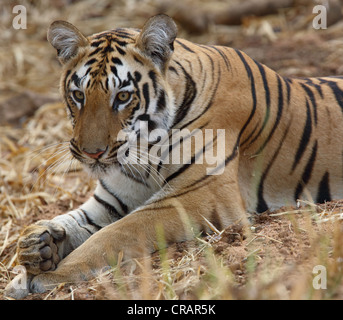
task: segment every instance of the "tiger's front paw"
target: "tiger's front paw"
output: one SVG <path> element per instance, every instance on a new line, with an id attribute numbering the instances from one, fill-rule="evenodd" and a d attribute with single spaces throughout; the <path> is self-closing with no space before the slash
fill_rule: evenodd
<path id="1" fill-rule="evenodd" d="M 42 220 L 27 227 L 22 233 L 18 241 L 17 251 L 19 264 L 24 266 L 29 274 L 37 275 L 43 272 L 55 270 L 60 260 L 58 253 L 58 247 L 56 243 L 64 239 L 66 235 L 63 227 L 51 221 Z"/>

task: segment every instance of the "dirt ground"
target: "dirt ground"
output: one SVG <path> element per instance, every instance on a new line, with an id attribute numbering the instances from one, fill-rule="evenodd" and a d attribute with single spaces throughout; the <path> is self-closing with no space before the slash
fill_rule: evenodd
<path id="1" fill-rule="evenodd" d="M 329 12 L 329 17 L 335 22 L 326 29 L 318 31 L 312 27 L 312 1 L 294 1 L 292 6 L 267 15 L 246 17 L 237 25 L 218 24 L 213 15 L 206 16 L 204 12 L 215 9 L 219 12 L 235 5 L 240 1 L 210 1 L 190 0 L 186 3 L 193 8 L 191 16 L 185 19 L 182 7 L 171 2 L 147 1 L 119 1 L 115 5 L 108 1 L 22 1 L 28 11 L 28 29 L 21 31 L 12 29 L 12 8 L 18 1 L 5 0 L 5 6 L 0 9 L 0 95 L 0 299 L 7 299 L 2 291 L 14 275 L 16 241 L 22 228 L 41 219 L 49 219 L 78 206 L 90 196 L 95 183 L 74 163 L 69 167 L 67 145 L 70 129 L 58 92 L 59 65 L 45 38 L 46 27 L 54 20 L 61 18 L 71 21 L 87 34 L 119 26 L 141 27 L 146 18 L 158 12 L 165 12 L 177 18 L 180 36 L 198 43 L 220 44 L 238 48 L 285 76 L 318 76 L 343 74 L 343 21 Z M 287 299 L 343 299 L 342 270 L 343 256 L 341 214 L 343 210 L 343 201 L 339 199 L 327 204 L 315 204 L 304 199 L 297 208 L 286 208 L 252 217 L 251 226 L 248 230 L 240 230 L 233 226 L 223 230 L 214 230 L 214 234 L 199 236 L 196 240 L 173 245 L 165 251 L 156 252 L 151 257 L 130 262 L 106 272 L 90 282 L 75 284 L 63 284 L 46 294 L 29 294 L 27 300 L 55 299 Z M 322 266 L 326 273 L 325 282 L 318 286 L 316 266 Z"/>
<path id="2" fill-rule="evenodd" d="M 335 201 L 321 205 L 313 205 L 300 208 L 284 208 L 272 213 L 267 213 L 253 217 L 251 228 L 248 232 L 234 226 L 205 237 L 199 237 L 197 240 L 174 244 L 164 252 L 156 252 L 149 257 L 125 264 L 101 275 L 92 281 L 74 284 L 62 284 L 55 289 L 44 294 L 30 294 L 25 300 L 60 299 L 100 300 L 107 299 L 191 299 L 263 299 L 343 299 L 342 272 L 342 250 L 340 246 L 343 230 L 343 225 L 335 219 L 323 223 L 324 218 L 332 219 L 335 214 L 340 216 L 343 206 L 343 201 Z M 23 226 L 41 219 L 49 219 L 70 209 L 69 201 L 60 201 L 54 204 L 43 206 L 40 213 L 31 215 L 21 221 Z M 327 272 L 327 288 L 315 290 L 314 283 L 317 272 L 313 270 L 317 266 L 323 266 Z M 4 277 L 0 283 L 0 291 L 4 288 L 9 279 Z M 14 242 L 4 250 L 3 256 L 13 250 Z M 79 205 L 83 199 L 79 199 L 73 206 Z"/>

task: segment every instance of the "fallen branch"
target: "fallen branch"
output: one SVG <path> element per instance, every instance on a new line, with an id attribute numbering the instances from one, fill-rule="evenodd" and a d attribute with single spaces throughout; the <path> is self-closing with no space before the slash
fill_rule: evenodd
<path id="1" fill-rule="evenodd" d="M 262 16 L 277 13 L 279 9 L 288 8 L 293 6 L 295 0 L 251 0 L 249 1 L 245 1 L 239 4 L 235 5 L 231 7 L 227 10 L 223 12 L 217 12 L 213 13 L 211 20 L 216 24 L 239 25 L 242 23 L 243 18 L 250 16 Z"/>

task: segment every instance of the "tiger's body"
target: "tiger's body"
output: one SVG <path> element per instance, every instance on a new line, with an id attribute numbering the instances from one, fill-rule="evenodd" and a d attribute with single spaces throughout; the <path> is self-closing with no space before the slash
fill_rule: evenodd
<path id="1" fill-rule="evenodd" d="M 86 38 L 73 26 L 64 22 L 55 22 L 50 28 L 48 35 L 50 43 L 56 48 L 64 69 L 61 80 L 61 90 L 74 127 L 71 151 L 98 180 L 94 195 L 78 209 L 56 217 L 50 221 L 42 221 L 24 230 L 18 243 L 18 258 L 32 276 L 29 290 L 40 293 L 52 284 L 89 278 L 102 268 L 114 262 L 121 251 L 127 259 L 156 250 L 156 230 L 163 227 L 166 244 L 190 239 L 194 236 L 189 225 L 200 231 L 210 232 L 207 220 L 220 229 L 234 223 L 247 224 L 247 213 L 261 212 L 287 205 L 294 205 L 298 198 L 320 202 L 343 198 L 343 79 L 332 77 L 297 79 L 284 78 L 240 51 L 225 47 L 198 45 L 182 39 L 176 39 L 176 26 L 168 16 L 160 15 L 149 19 L 142 31 L 130 29 L 116 29 Z M 117 139 L 120 129 L 129 132 L 137 131 L 138 122 L 145 122 L 150 130 L 158 128 L 169 132 L 173 129 L 213 130 L 213 139 L 204 142 L 201 148 L 191 150 L 189 163 L 172 164 L 122 165 L 117 160 L 119 147 L 124 144 Z M 206 174 L 207 164 L 196 164 L 198 158 L 218 143 L 217 132 L 225 128 L 225 153 L 218 161 L 224 170 L 221 174 Z M 181 147 L 190 136 L 186 136 L 177 144 L 170 144 L 168 152 L 177 146 Z M 8 293 L 18 298 L 21 294 L 9 287 Z"/>

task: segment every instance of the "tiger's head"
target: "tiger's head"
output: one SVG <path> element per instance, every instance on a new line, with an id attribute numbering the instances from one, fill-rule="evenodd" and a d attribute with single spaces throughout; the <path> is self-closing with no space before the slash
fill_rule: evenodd
<path id="1" fill-rule="evenodd" d="M 166 79 L 166 71 L 168 67 L 168 63 L 173 53 L 173 44 L 176 37 L 177 29 L 176 25 L 172 19 L 165 15 L 158 15 L 151 18 L 146 22 L 141 31 L 134 29 L 116 29 L 86 37 L 73 25 L 64 21 L 56 21 L 52 23 L 48 31 L 48 41 L 57 51 L 58 58 L 63 66 L 63 71 L 60 85 L 63 98 L 73 125 L 73 135 L 70 141 L 70 149 L 73 156 L 84 164 L 96 175 L 100 175 L 106 172 L 108 168 L 118 165 L 118 148 L 129 143 L 127 139 L 123 139 L 123 132 L 129 134 L 134 133 L 138 136 L 142 127 L 147 127 L 148 132 L 156 129 L 169 130 L 174 119 L 173 95 Z"/>

